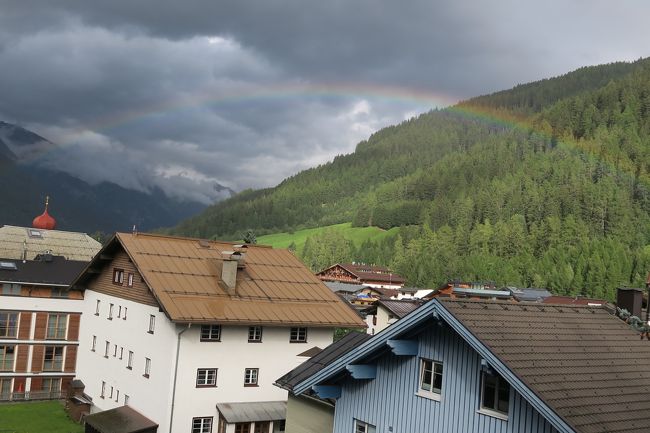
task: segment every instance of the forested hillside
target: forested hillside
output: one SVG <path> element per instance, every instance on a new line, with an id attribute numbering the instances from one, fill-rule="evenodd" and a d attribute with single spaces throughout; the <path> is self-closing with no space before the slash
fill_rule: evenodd
<path id="1" fill-rule="evenodd" d="M 580 69 L 566 75 L 470 100 L 449 109 L 429 112 L 399 125 L 383 129 L 358 145 L 355 153 L 337 157 L 330 163 L 302 172 L 274 188 L 242 193 L 181 224 L 173 232 L 202 237 L 235 237 L 247 227 L 261 234 L 350 221 L 356 226 L 401 227 L 398 235 L 358 247 L 328 231 L 308 240 L 302 253 L 305 261 L 314 268 L 325 266 L 333 256 L 322 249 L 330 244 L 339 258 L 391 265 L 415 286 L 435 286 L 451 278 L 493 280 L 502 285 L 545 286 L 559 293 L 612 297 L 617 285 L 642 285 L 650 268 L 650 180 L 647 172 L 650 161 L 650 61 L 642 60 Z"/>

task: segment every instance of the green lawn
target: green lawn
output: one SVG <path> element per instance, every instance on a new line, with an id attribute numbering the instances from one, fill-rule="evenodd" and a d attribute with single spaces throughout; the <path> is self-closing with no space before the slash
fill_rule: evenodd
<path id="1" fill-rule="evenodd" d="M 375 227 L 352 227 L 350 222 L 323 227 L 300 230 L 293 233 L 280 233 L 261 236 L 257 238 L 258 244 L 270 245 L 276 248 L 288 248 L 291 243 L 295 242 L 298 250 L 301 250 L 307 238 L 328 229 L 339 231 L 347 239 L 352 240 L 357 247 L 367 240 L 378 240 L 384 237 L 391 236 L 398 232 L 399 228 L 393 228 L 389 230 L 385 230 Z"/>
<path id="2" fill-rule="evenodd" d="M 63 408 L 63 403 L 56 401 L 46 401 L 44 402 L 0 403 L 0 432 L 5 433 L 83 433 L 83 427 L 75 423 L 69 419 Z"/>

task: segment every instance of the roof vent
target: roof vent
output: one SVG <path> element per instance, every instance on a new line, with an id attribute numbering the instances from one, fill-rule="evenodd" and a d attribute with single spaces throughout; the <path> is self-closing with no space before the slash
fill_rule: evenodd
<path id="1" fill-rule="evenodd" d="M 201 248 L 210 248 L 210 242 L 208 240 L 202 239 L 198 241 L 198 243 Z"/>

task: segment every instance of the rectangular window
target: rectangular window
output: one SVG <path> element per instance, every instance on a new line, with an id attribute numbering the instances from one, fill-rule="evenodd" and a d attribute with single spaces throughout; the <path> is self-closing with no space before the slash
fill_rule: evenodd
<path id="1" fill-rule="evenodd" d="M 43 366 L 43 371 L 62 371 L 63 367 L 63 359 L 64 359 L 62 346 L 46 346 L 45 348 Z"/>
<path id="2" fill-rule="evenodd" d="M 118 402 L 119 400 L 119 390 L 116 390 L 116 393 L 115 402 Z"/>
<path id="3" fill-rule="evenodd" d="M 258 379 L 259 369 L 257 368 L 246 368 L 245 371 L 244 385 L 247 386 L 258 386 Z"/>
<path id="4" fill-rule="evenodd" d="M 262 340 L 262 327 L 260 326 L 250 326 L 248 332 L 248 342 L 261 342 Z"/>
<path id="5" fill-rule="evenodd" d="M 355 420 L 355 426 L 354 433 L 376 433 L 376 429 L 375 426 L 359 420 Z"/>
<path id="6" fill-rule="evenodd" d="M 21 286 L 20 284 L 8 283 L 4 283 L 2 289 L 2 294 L 5 295 L 20 295 L 21 291 Z"/>
<path id="7" fill-rule="evenodd" d="M 0 345 L 0 371 L 13 371 L 14 367 L 15 351 L 15 346 L 12 345 L 8 346 L 4 346 Z"/>
<path id="8" fill-rule="evenodd" d="M 420 384 L 419 388 L 421 393 L 426 394 L 424 396 L 433 394 L 434 397 L 441 395 L 443 372 L 443 364 L 441 363 L 426 359 L 421 359 L 420 368 Z"/>
<path id="9" fill-rule="evenodd" d="M 97 337 L 93 335 L 92 339 L 92 343 L 91 350 L 92 351 L 94 352 L 96 349 L 96 345 Z"/>
<path id="10" fill-rule="evenodd" d="M 113 399 L 111 398 L 113 398 L 114 390 L 113 386 L 110 387 L 110 391 L 109 398 Z"/>
<path id="11" fill-rule="evenodd" d="M 154 334 L 155 324 L 155 315 L 150 315 L 150 317 L 148 333 L 153 334 Z"/>
<path id="12" fill-rule="evenodd" d="M 108 358 L 109 349 L 110 345 L 109 341 L 105 341 L 105 352 L 104 357 L 107 358 Z"/>
<path id="13" fill-rule="evenodd" d="M 117 346 L 115 343 L 114 348 L 113 357 L 117 357 Z"/>
<path id="14" fill-rule="evenodd" d="M 102 381 L 101 384 L 101 389 L 100 398 L 105 398 L 105 392 L 106 382 Z"/>
<path id="15" fill-rule="evenodd" d="M 145 367 L 143 376 L 147 378 L 151 377 L 150 376 L 151 361 L 149 358 L 145 358 Z"/>
<path id="16" fill-rule="evenodd" d="M 192 428 L 191 433 L 212 433 L 212 427 L 213 417 L 200 417 L 198 418 L 193 418 L 192 423 Z"/>
<path id="17" fill-rule="evenodd" d="M 201 328 L 200 341 L 220 341 L 221 329 L 221 325 L 202 325 Z"/>
<path id="18" fill-rule="evenodd" d="M 119 359 L 122 360 L 123 358 L 123 347 L 120 347 L 120 352 Z"/>
<path id="19" fill-rule="evenodd" d="M 286 428 L 286 421 L 284 420 L 280 420 L 275 422 L 274 421 L 274 426 L 275 426 L 277 422 L 277 428 L 278 432 L 285 432 Z"/>
<path id="20" fill-rule="evenodd" d="M 117 317 L 120 318 L 121 318 L 122 310 L 122 306 L 118 306 L 118 313 Z"/>
<path id="21" fill-rule="evenodd" d="M 0 378 L 0 400 L 9 400 L 11 396 L 12 384 L 12 378 Z"/>
<path id="22" fill-rule="evenodd" d="M 124 397 L 124 405 L 128 405 L 129 404 L 130 396 L 125 394 Z"/>
<path id="23" fill-rule="evenodd" d="M 98 316 L 99 316 L 100 306 L 101 301 L 100 300 L 96 300 L 96 308 L 95 315 Z"/>
<path id="24" fill-rule="evenodd" d="M 124 320 L 126 320 L 127 316 L 127 307 L 124 307 L 123 321 Z"/>
<path id="25" fill-rule="evenodd" d="M 134 275 L 132 273 L 128 273 L 127 282 L 127 286 L 129 287 L 133 287 Z"/>
<path id="26" fill-rule="evenodd" d="M 18 319 L 19 313 L 13 312 L 0 312 L 0 338 L 16 338 L 18 330 Z"/>
<path id="27" fill-rule="evenodd" d="M 128 369 L 132 369 L 133 355 L 135 354 L 131 351 L 129 351 L 128 355 L 127 366 L 126 368 Z"/>
<path id="28" fill-rule="evenodd" d="M 215 387 L 217 378 L 217 369 L 213 368 L 207 369 L 208 368 L 197 369 L 196 387 Z"/>
<path id="29" fill-rule="evenodd" d="M 124 270 L 122 269 L 117 269 L 117 268 L 113 270 L 113 284 L 119 285 L 123 285 L 124 279 Z"/>
<path id="30" fill-rule="evenodd" d="M 57 288 L 55 287 L 51 289 L 51 297 L 54 298 L 61 298 L 65 299 L 69 298 L 69 291 L 65 288 L 60 288 L 62 287 Z"/>
<path id="31" fill-rule="evenodd" d="M 250 433 L 250 423 L 236 423 L 234 433 Z"/>
<path id="32" fill-rule="evenodd" d="M 113 318 L 113 312 L 114 304 L 110 303 L 109 306 L 108 320 L 112 320 Z"/>
<path id="33" fill-rule="evenodd" d="M 292 327 L 290 331 L 290 341 L 291 343 L 295 343 L 299 342 L 302 343 L 307 342 L 307 328 L 303 327 Z"/>
<path id="34" fill-rule="evenodd" d="M 68 314 L 52 314 L 52 313 L 48 315 L 47 328 L 47 339 L 57 339 L 62 340 L 66 338 L 67 328 L 67 322 Z"/>
<path id="35" fill-rule="evenodd" d="M 270 422 L 266 421 L 262 421 L 264 422 L 255 422 L 254 433 L 269 433 L 270 427 Z"/>
<path id="36" fill-rule="evenodd" d="M 43 378 L 42 387 L 42 391 L 47 394 L 43 397 L 50 398 L 59 398 L 60 396 L 62 378 Z"/>
<path id="37" fill-rule="evenodd" d="M 482 378 L 481 403 L 481 408 L 490 411 L 494 411 L 503 415 L 507 415 L 509 410 L 509 406 L 510 386 L 497 372 L 491 373 L 487 371 L 482 371 Z"/>

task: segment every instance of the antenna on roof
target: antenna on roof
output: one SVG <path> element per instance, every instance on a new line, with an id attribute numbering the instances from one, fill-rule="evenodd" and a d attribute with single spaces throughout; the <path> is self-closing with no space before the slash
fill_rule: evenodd
<path id="1" fill-rule="evenodd" d="M 132 229 L 132 233 L 135 237 L 138 233 L 137 228 L 135 224 L 134 224 Z"/>

